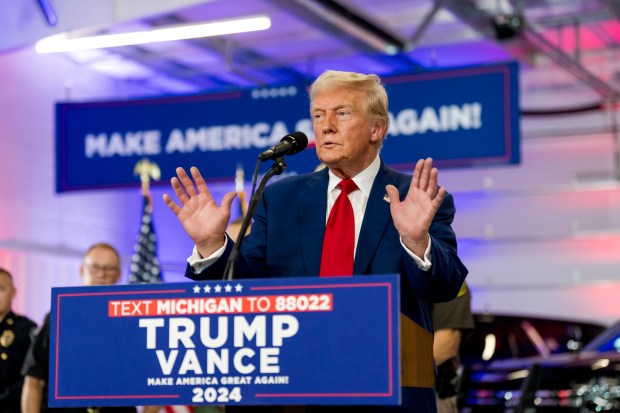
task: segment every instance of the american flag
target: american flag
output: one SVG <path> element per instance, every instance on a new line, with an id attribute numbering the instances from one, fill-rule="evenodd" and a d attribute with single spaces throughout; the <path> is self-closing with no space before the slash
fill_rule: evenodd
<path id="1" fill-rule="evenodd" d="M 157 242 L 152 219 L 152 208 L 149 194 L 143 197 L 143 205 L 140 229 L 134 249 L 132 257 L 131 268 L 129 279 L 129 283 L 133 284 L 148 283 L 161 283 L 163 280 L 159 261 L 157 257 Z"/>

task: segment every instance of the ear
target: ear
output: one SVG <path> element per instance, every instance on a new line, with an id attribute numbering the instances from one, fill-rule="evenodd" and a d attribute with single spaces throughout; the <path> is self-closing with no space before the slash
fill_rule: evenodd
<path id="1" fill-rule="evenodd" d="M 370 139 L 371 143 L 376 143 L 382 140 L 384 137 L 386 133 L 387 124 L 381 120 L 375 120 L 371 125 L 371 135 Z"/>

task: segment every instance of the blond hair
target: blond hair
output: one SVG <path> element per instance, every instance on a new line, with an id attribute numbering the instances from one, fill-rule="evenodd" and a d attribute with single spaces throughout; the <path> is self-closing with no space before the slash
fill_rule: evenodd
<path id="1" fill-rule="evenodd" d="M 387 132 L 389 127 L 388 98 L 386 90 L 379 77 L 374 74 L 366 74 L 351 72 L 328 70 L 320 75 L 312 84 L 308 89 L 311 105 L 316 95 L 323 91 L 331 89 L 344 88 L 355 89 L 364 92 L 366 97 L 365 102 L 366 109 L 369 114 L 384 122 L 386 126 L 383 138 Z"/>

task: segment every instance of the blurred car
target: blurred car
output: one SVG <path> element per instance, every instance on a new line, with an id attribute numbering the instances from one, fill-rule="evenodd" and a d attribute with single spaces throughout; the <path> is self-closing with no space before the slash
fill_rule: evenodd
<path id="1" fill-rule="evenodd" d="M 500 314 L 474 314 L 475 324 L 475 330 L 463 339 L 460 351 L 462 365 L 467 367 L 488 364 L 496 360 L 540 356 L 546 357 L 555 354 L 580 350 L 586 344 L 605 330 L 605 326 L 597 323 L 574 320 L 564 320 L 527 316 Z"/>
<path id="2" fill-rule="evenodd" d="M 580 351 L 513 359 L 497 360 L 487 364 L 474 366 L 467 372 L 467 376 L 463 382 L 460 404 L 460 412 L 509 412 L 513 413 L 560 412 L 620 412 L 620 321 L 584 345 Z"/>

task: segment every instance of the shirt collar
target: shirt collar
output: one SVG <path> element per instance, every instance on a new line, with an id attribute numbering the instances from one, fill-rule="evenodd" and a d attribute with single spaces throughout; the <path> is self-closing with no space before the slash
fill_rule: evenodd
<path id="1" fill-rule="evenodd" d="M 368 198 L 375 178 L 378 173 L 381 164 L 379 155 L 378 154 L 372 163 L 362 171 L 352 178 L 355 183 L 363 194 Z M 342 179 L 338 177 L 330 170 L 329 172 L 328 193 L 330 193 L 338 184 Z"/>

